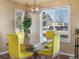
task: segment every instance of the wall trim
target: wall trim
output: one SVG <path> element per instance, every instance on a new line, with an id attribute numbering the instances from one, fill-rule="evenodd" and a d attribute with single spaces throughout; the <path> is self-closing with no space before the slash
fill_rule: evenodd
<path id="1" fill-rule="evenodd" d="M 71 54 L 63 52 L 59 52 L 59 54 L 66 55 L 72 57 L 74 57 L 74 54 Z M 6 52 L 1 52 L 0 55 L 2 55 L 8 53 L 8 51 L 4 51 Z"/>
<path id="2" fill-rule="evenodd" d="M 8 53 L 8 51 L 4 51 L 6 52 L 1 52 L 0 55 L 2 55 Z"/>
<path id="3" fill-rule="evenodd" d="M 74 57 L 74 54 L 67 53 L 63 52 L 59 52 L 59 54 L 66 55 L 70 57 Z"/>

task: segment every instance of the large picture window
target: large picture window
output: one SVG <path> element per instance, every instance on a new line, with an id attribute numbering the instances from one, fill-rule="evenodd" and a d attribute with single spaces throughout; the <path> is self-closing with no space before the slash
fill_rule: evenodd
<path id="1" fill-rule="evenodd" d="M 45 42 L 46 41 L 45 34 L 46 31 L 49 30 L 55 31 L 55 32 L 60 34 L 60 37 L 61 41 L 66 42 L 70 42 L 70 6 L 68 5 L 66 6 L 59 7 L 48 9 L 43 9 L 40 14 L 40 38 L 41 38 L 40 42 Z"/>

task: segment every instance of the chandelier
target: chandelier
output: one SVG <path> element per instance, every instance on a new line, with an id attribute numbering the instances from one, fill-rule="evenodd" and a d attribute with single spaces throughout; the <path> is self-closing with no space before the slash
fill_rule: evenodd
<path id="1" fill-rule="evenodd" d="M 31 12 L 36 13 L 40 11 L 40 7 L 36 5 L 36 0 L 33 0 L 33 5 L 30 5 L 26 4 L 27 9 L 25 9 L 29 12 Z"/>
<path id="2" fill-rule="evenodd" d="M 35 12 L 39 12 L 40 7 L 38 6 L 36 6 L 36 0 L 34 0 L 34 4 L 31 8 L 31 11 L 35 13 Z"/>

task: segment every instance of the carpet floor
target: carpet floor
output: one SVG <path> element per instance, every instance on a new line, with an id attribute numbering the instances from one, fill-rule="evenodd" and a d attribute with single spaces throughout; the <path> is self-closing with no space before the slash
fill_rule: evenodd
<path id="1" fill-rule="evenodd" d="M 52 59 L 72 59 L 71 58 L 65 55 L 59 55 L 59 58 L 58 57 L 57 55 L 55 58 Z M 9 54 L 4 54 L 6 55 L 2 55 L 1 54 L 0 59 L 12 59 L 7 55 Z M 44 59 L 46 58 L 42 58 L 40 59 Z M 26 59 L 25 57 L 24 59 Z"/>

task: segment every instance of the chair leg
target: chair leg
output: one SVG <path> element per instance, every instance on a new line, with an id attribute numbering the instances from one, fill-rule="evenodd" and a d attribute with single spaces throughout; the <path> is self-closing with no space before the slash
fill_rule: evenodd
<path id="1" fill-rule="evenodd" d="M 17 59 L 23 59 L 21 58 L 14 58 Z"/>
<path id="2" fill-rule="evenodd" d="M 48 59 L 48 56 L 45 56 L 46 59 Z"/>
<path id="3" fill-rule="evenodd" d="M 52 59 L 52 55 L 47 57 L 49 58 L 47 59 Z"/>
<path id="4" fill-rule="evenodd" d="M 38 59 L 41 59 L 41 55 L 38 55 Z"/>
<path id="5" fill-rule="evenodd" d="M 32 57 L 29 58 L 32 59 L 33 59 L 33 55 Z"/>
<path id="6" fill-rule="evenodd" d="M 32 55 L 31 57 L 27 58 L 28 59 L 33 59 Z"/>
<path id="7" fill-rule="evenodd" d="M 14 59 L 15 59 L 17 58 L 11 57 L 9 58 Z"/>
<path id="8" fill-rule="evenodd" d="M 59 53 L 58 55 L 58 59 L 60 58 Z"/>

